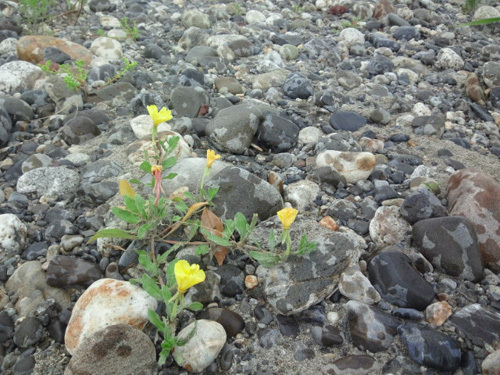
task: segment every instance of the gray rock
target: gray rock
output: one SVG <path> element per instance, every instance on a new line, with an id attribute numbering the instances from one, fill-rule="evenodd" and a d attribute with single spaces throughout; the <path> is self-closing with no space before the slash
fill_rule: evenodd
<path id="1" fill-rule="evenodd" d="M 353 374 L 362 375 L 366 374 L 367 375 L 377 373 L 381 366 L 374 358 L 368 355 L 360 354 L 362 355 L 350 355 L 340 358 L 336 360 L 331 364 L 326 365 L 325 368 L 328 371 L 334 371 L 335 374 L 342 375 L 348 375 Z"/>
<path id="2" fill-rule="evenodd" d="M 414 308 L 418 310 L 423 310 L 431 303 L 435 295 L 433 288 L 412 265 L 410 258 L 398 250 L 394 247 L 388 247 L 373 257 L 368 264 L 368 272 L 369 278 L 372 284 L 384 300 L 399 307 L 403 307 Z"/>
<path id="3" fill-rule="evenodd" d="M 236 154 L 241 154 L 245 152 L 252 142 L 253 138 L 257 131 L 260 122 L 264 115 L 260 109 L 254 106 L 248 106 L 244 104 L 225 108 L 219 111 L 213 121 L 206 127 L 205 132 L 214 143 L 223 150 Z"/>
<path id="4" fill-rule="evenodd" d="M 259 279 L 262 291 L 268 303 L 279 313 L 285 315 L 291 315 L 305 310 L 309 307 L 320 302 L 332 294 L 337 287 L 340 275 L 350 262 L 356 262 L 365 243 L 359 236 L 335 232 L 320 226 L 313 220 L 302 219 L 299 217 L 290 228 L 293 243 L 298 243 L 302 235 L 306 235 L 308 240 L 317 242 L 317 250 L 304 256 L 290 256 L 287 261 L 268 268 L 261 266 L 257 268 L 256 274 Z M 262 244 L 266 244 L 270 229 L 274 228 L 277 238 L 280 234 L 275 230 L 281 226 L 278 220 L 274 217 L 259 225 L 253 233 L 255 239 Z"/>
<path id="5" fill-rule="evenodd" d="M 0 91 L 10 94 L 33 88 L 37 80 L 43 77 L 44 75 L 43 71 L 37 66 L 28 62 L 19 60 L 20 61 L 14 61 L 8 62 L 0 66 Z"/>
<path id="6" fill-rule="evenodd" d="M 53 159 L 50 157 L 44 154 L 33 154 L 24 161 L 21 168 L 23 173 L 25 173 L 36 168 L 47 167 L 51 166 Z"/>
<path id="7" fill-rule="evenodd" d="M 193 26 L 202 29 L 210 29 L 210 21 L 207 15 L 204 14 L 198 10 L 194 9 L 185 11 L 182 15 L 181 20 L 183 27 L 188 28 Z"/>
<path id="8" fill-rule="evenodd" d="M 29 121 L 33 119 L 34 114 L 32 109 L 28 103 L 23 100 L 11 96 L 7 96 L 3 98 L 4 102 L 4 107 L 10 115 L 17 119 L 25 121 Z"/>
<path id="9" fill-rule="evenodd" d="M 8 113 L 5 109 L 3 105 L 3 102 L 0 98 L 0 147 L 2 147 L 8 143 L 9 139 L 9 133 L 11 132 L 12 128 L 12 121 Z"/>
<path id="10" fill-rule="evenodd" d="M 65 371 L 64 375 L 95 374 L 122 375 L 152 375 L 157 371 L 156 354 L 155 346 L 146 334 L 141 331 L 126 324 L 116 324 L 107 327 L 97 332 L 86 338 L 74 353 Z"/>
<path id="11" fill-rule="evenodd" d="M 74 196 L 79 186 L 80 178 L 78 172 L 64 167 L 43 167 L 41 168 L 33 169 L 22 175 L 17 182 L 17 191 L 21 193 L 35 193 L 39 197 L 43 195 L 68 199 Z"/>
<path id="12" fill-rule="evenodd" d="M 22 348 L 27 348 L 35 345 L 41 340 L 43 333 L 43 327 L 41 323 L 34 317 L 30 316 L 22 320 L 20 324 L 16 326 L 13 339 L 16 345 Z"/>
<path id="13" fill-rule="evenodd" d="M 366 118 L 354 112 L 350 111 L 339 111 L 335 113 L 330 117 L 330 123 L 334 129 L 354 132 L 364 126 L 367 122 Z"/>
<path id="14" fill-rule="evenodd" d="M 346 303 L 346 309 L 345 322 L 350 340 L 356 347 L 362 350 L 367 350 L 374 353 L 383 351 L 389 348 L 397 334 L 397 327 L 402 323 L 399 319 L 374 307 L 364 304 L 360 302 L 351 300 Z"/>
<path id="15" fill-rule="evenodd" d="M 283 85 L 283 90 L 286 95 L 292 99 L 296 99 L 298 98 L 302 99 L 306 99 L 313 95 L 313 87 L 310 81 L 307 77 L 302 74 L 298 73 L 291 73 L 286 79 Z"/>
<path id="16" fill-rule="evenodd" d="M 283 202 L 280 194 L 272 185 L 247 171 L 238 167 L 227 167 L 214 175 L 206 187 L 211 188 L 219 187 L 218 195 L 213 199 L 214 208 L 213 212 L 224 220 L 228 219 L 232 219 L 237 212 L 241 212 L 250 221 L 254 213 L 257 214 L 261 220 L 265 220 L 282 208 Z"/>
<path id="17" fill-rule="evenodd" d="M 189 87 L 179 86 L 172 91 L 171 96 L 172 108 L 176 111 L 178 115 L 192 118 L 197 117 L 201 107 L 210 104 L 210 99 L 207 93 L 203 88 L 199 87 Z"/>
<path id="18" fill-rule="evenodd" d="M 282 117 L 272 114 L 268 114 L 260 124 L 257 134 L 257 139 L 267 147 L 271 148 L 274 152 L 280 152 L 287 151 L 291 148 L 296 145 L 299 132 L 299 127 L 291 121 Z"/>
<path id="19" fill-rule="evenodd" d="M 206 30 L 197 27 L 191 26 L 185 31 L 180 39 L 179 38 L 178 45 L 179 47 L 185 50 L 188 50 L 196 46 L 206 45 L 209 36 Z"/>
<path id="20" fill-rule="evenodd" d="M 394 68 L 394 66 L 393 62 L 389 59 L 383 56 L 378 55 L 370 60 L 369 65 L 368 63 L 367 69 L 368 73 L 373 76 L 381 74 L 388 72 L 392 72 Z"/>
<path id="21" fill-rule="evenodd" d="M 489 309 L 481 305 L 476 303 L 455 311 L 453 315 L 450 317 L 449 322 L 459 330 L 468 339 L 475 345 L 482 346 L 486 343 L 491 345 L 500 340 L 500 313 Z"/>
<path id="22" fill-rule="evenodd" d="M 438 217 L 446 216 L 446 210 L 438 198 L 427 189 L 418 189 L 406 197 L 400 209 L 402 217 L 411 224 L 414 224 L 420 220 Z"/>
<path id="23" fill-rule="evenodd" d="M 97 136 L 102 133 L 92 120 L 87 117 L 83 116 L 79 116 L 68 121 L 64 126 L 61 131 L 61 135 L 64 141 L 71 145 L 76 144 L 80 144 Z"/>
<path id="24" fill-rule="evenodd" d="M 82 259 L 69 256 L 58 255 L 50 260 L 46 275 L 48 285 L 53 287 L 62 288 L 82 288 L 90 286 L 93 282 L 102 278 L 102 273 L 98 265 L 84 260 Z"/>
<path id="25" fill-rule="evenodd" d="M 476 232 L 471 222 L 467 218 L 456 216 L 433 218 L 419 221 L 413 227 L 413 240 L 416 246 L 419 250 L 437 269 L 457 278 L 464 280 L 469 280 L 475 282 L 479 281 L 484 276 L 484 269 L 480 253 Z"/>
<path id="26" fill-rule="evenodd" d="M 46 61 L 51 61 L 58 64 L 62 64 L 67 61 L 72 59 L 71 58 L 68 54 L 57 48 L 56 47 L 48 46 L 43 49 L 43 59 Z"/>

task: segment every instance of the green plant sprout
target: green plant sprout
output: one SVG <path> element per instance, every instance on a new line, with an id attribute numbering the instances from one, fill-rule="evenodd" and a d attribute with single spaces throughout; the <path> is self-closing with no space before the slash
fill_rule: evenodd
<path id="1" fill-rule="evenodd" d="M 128 17 L 124 17 L 120 19 L 120 23 L 122 28 L 126 33 L 128 38 L 135 40 L 138 38 L 138 29 L 136 25 L 136 23 L 134 20 L 133 26 L 130 26 Z"/>

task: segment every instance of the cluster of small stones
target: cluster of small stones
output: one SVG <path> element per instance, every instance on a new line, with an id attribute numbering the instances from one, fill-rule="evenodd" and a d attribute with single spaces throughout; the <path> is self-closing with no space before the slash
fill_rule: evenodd
<path id="1" fill-rule="evenodd" d="M 349 0 L 191 1 L 89 0 L 75 23 L 70 12 L 27 30 L 17 3 L 0 0 L 0 372 L 6 375 L 118 374 L 122 375 L 233 374 L 492 374 L 500 374 L 500 64 L 499 23 L 476 27 L 461 27 L 461 23 L 500 15 L 498 2 L 484 0 L 468 14 L 462 8 L 464 0 Z M 188 246 L 174 256 L 203 265 L 207 281 L 190 289 L 185 302 L 200 301 L 205 307 L 200 313 L 184 312 L 179 316 L 179 338 L 194 335 L 185 346 L 178 347 L 162 367 L 157 364 L 161 341 L 147 319 L 148 307 L 161 312 L 164 307 L 129 280 L 142 274 L 136 251 L 147 246 L 138 241 L 89 240 L 100 228 L 128 228 L 111 214 L 110 207 L 123 204 L 117 190 L 119 179 L 143 178 L 138 167 L 152 147 L 146 105 L 171 108 L 174 119 L 158 127 L 159 138 L 181 137 L 175 150 L 177 178 L 164 181 L 164 192 L 196 191 L 205 166 L 206 149 L 214 149 L 223 156 L 213 164 L 206 187 L 221 187 L 212 211 L 225 220 L 240 212 L 250 219 L 255 212 L 260 216 L 252 241 L 266 243 L 270 229 L 282 230 L 275 212 L 288 205 L 301 212 L 290 230 L 295 245 L 304 234 L 317 244 L 317 251 L 266 269 L 240 251 L 230 253 L 221 267 L 208 257 L 196 256 Z M 83 89 L 70 90 L 60 74 L 46 75 L 37 65 L 50 60 L 53 67 L 81 59 L 89 73 Z M 137 68 L 115 81 L 124 59 L 137 62 Z M 139 31 L 136 39 L 122 27 L 124 16 Z M 169 247 L 158 243 L 159 253 Z"/>

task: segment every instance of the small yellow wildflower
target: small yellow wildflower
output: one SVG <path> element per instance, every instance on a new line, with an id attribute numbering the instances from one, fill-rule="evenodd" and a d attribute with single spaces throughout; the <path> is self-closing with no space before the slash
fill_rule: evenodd
<path id="1" fill-rule="evenodd" d="M 178 289 L 179 293 L 185 293 L 187 289 L 205 280 L 205 274 L 203 270 L 200 270 L 199 264 L 194 264 L 190 265 L 186 260 L 180 260 L 175 264 L 174 271 Z"/>
<path id="2" fill-rule="evenodd" d="M 282 223 L 284 229 L 289 229 L 291 225 L 295 220 L 296 217 L 298 213 L 298 210 L 293 208 L 287 207 L 277 212 L 278 217 Z"/>
<path id="3" fill-rule="evenodd" d="M 151 106 L 147 106 L 147 109 L 149 114 L 153 121 L 153 125 L 156 127 L 157 126 L 161 123 L 171 120 L 173 117 L 170 110 L 168 110 L 164 106 L 158 113 L 158 109 L 156 105 L 149 105 Z"/>
<path id="4" fill-rule="evenodd" d="M 206 165 L 209 169 L 211 167 L 215 160 L 220 159 L 221 156 L 219 154 L 215 154 L 215 151 L 213 150 L 207 150 L 207 160 Z"/>

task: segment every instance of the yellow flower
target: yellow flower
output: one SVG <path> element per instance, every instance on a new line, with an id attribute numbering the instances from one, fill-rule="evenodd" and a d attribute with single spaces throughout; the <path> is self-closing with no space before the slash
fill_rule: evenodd
<path id="1" fill-rule="evenodd" d="M 207 160 L 206 165 L 209 169 L 211 167 L 215 160 L 220 159 L 221 156 L 219 154 L 215 154 L 215 151 L 211 150 L 207 150 Z"/>
<path id="2" fill-rule="evenodd" d="M 278 217 L 282 223 L 284 229 L 288 229 L 295 220 L 296 217 L 298 213 L 298 210 L 293 208 L 287 207 L 277 212 Z"/>
<path id="3" fill-rule="evenodd" d="M 173 117 L 170 110 L 168 110 L 164 106 L 158 113 L 158 109 L 156 105 L 149 105 L 151 106 L 147 106 L 147 109 L 149 114 L 153 121 L 153 126 L 157 126 L 161 123 L 171 120 Z"/>
<path id="4" fill-rule="evenodd" d="M 175 264 L 174 268 L 174 272 L 177 284 L 178 290 L 180 293 L 184 293 L 188 289 L 196 284 L 203 282 L 205 279 L 205 275 L 204 271 L 200 269 L 198 264 L 194 264 L 190 265 L 186 260 L 180 260 Z"/>

